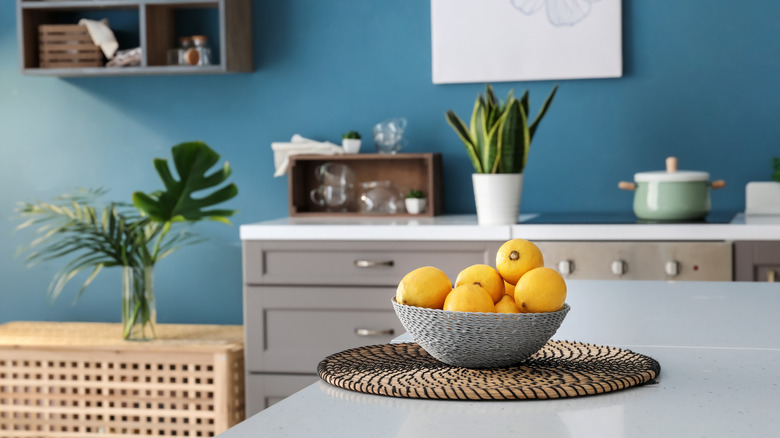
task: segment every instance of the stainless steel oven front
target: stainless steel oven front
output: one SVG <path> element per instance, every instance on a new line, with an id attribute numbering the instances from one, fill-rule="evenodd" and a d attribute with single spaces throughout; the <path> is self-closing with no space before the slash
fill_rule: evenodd
<path id="1" fill-rule="evenodd" d="M 621 279 L 644 280 L 705 281 L 733 281 L 732 243 L 720 241 L 534 241 L 544 254 L 545 265 L 562 273 L 566 279 Z"/>

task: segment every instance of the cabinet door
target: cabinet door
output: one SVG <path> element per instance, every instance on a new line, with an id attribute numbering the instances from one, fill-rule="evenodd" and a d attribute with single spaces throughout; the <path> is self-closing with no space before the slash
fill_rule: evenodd
<path id="1" fill-rule="evenodd" d="M 734 243 L 735 277 L 735 281 L 780 281 L 780 241 L 739 241 Z"/>
<path id="2" fill-rule="evenodd" d="M 318 376 L 312 375 L 257 374 L 251 373 L 246 376 L 246 418 L 247 418 L 265 409 L 298 391 L 320 380 Z"/>
<path id="3" fill-rule="evenodd" d="M 441 269 L 454 280 L 459 271 L 472 264 L 495 264 L 495 255 L 500 243 L 473 242 L 395 242 L 389 241 L 331 242 L 327 241 L 311 242 L 292 242 L 244 241 L 244 278 L 246 284 L 287 285 L 339 285 L 396 286 L 405 274 L 419 267 L 429 265 Z"/>
<path id="4" fill-rule="evenodd" d="M 329 355 L 354 347 L 386 343 L 403 333 L 404 329 L 392 307 L 391 300 L 395 293 L 395 288 L 347 287 L 318 287 L 296 286 L 279 287 L 265 286 L 247 286 L 245 292 L 246 367 L 249 372 L 316 373 L 316 368 L 320 361 Z"/>

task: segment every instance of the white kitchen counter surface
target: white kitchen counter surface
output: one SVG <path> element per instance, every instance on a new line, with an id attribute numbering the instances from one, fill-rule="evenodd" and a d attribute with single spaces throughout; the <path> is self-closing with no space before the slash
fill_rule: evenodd
<path id="1" fill-rule="evenodd" d="M 320 381 L 270 407 L 220 435 L 224 438 L 275 437 L 440 437 L 469 436 L 511 437 L 528 436 L 551 437 L 693 437 L 776 436 L 780 426 L 780 373 L 776 365 L 780 359 L 780 322 L 776 317 L 780 307 L 780 286 L 768 283 L 708 282 L 590 281 L 570 281 L 568 300 L 573 308 L 554 338 L 621 347 L 654 357 L 662 366 L 656 383 L 600 395 L 555 400 L 478 402 L 421 400 L 376 396 L 340 389 Z"/>
<path id="2" fill-rule="evenodd" d="M 732 222 L 727 224 L 698 223 L 694 224 L 523 224 L 535 214 L 521 214 L 518 224 L 501 226 L 478 226 L 476 215 L 449 215 L 414 218 L 285 218 L 240 226 L 241 240 L 418 240 L 441 241 L 503 241 L 513 238 L 523 238 L 529 240 L 569 241 L 574 240 L 642 240 L 697 241 L 780 240 L 780 217 L 748 217 L 739 213 Z"/>

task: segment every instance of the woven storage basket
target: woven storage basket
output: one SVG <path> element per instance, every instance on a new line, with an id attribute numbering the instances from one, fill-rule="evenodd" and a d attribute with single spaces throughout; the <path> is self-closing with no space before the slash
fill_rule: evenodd
<path id="1" fill-rule="evenodd" d="M 397 303 L 393 297 L 392 303 L 396 312 L 404 327 L 414 340 L 433 357 L 449 365 L 470 368 L 489 368 L 510 366 L 521 362 L 540 350 L 551 338 L 560 326 L 571 307 L 567 304 L 559 311 L 547 313 L 523 313 L 517 314 L 493 313 L 456 312 L 410 306 Z"/>

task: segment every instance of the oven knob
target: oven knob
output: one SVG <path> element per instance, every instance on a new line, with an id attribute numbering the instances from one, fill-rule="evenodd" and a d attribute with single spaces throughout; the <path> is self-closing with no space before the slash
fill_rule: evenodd
<path id="1" fill-rule="evenodd" d="M 570 260 L 563 260 L 558 263 L 558 271 L 563 275 L 567 275 L 571 274 L 574 270 L 574 265 L 572 261 Z"/>
<path id="2" fill-rule="evenodd" d="M 680 267 L 680 263 L 677 261 L 668 261 L 665 265 L 665 271 L 667 275 L 671 276 L 675 276 L 679 275 Z"/>
<path id="3" fill-rule="evenodd" d="M 626 271 L 626 263 L 622 260 L 616 260 L 612 262 L 611 266 L 611 270 L 614 275 L 619 276 L 623 275 Z"/>

